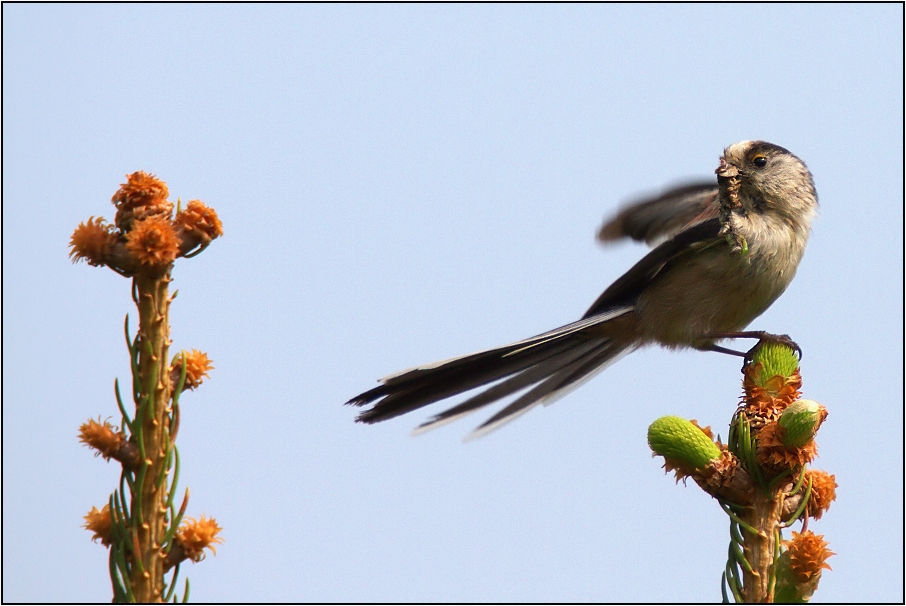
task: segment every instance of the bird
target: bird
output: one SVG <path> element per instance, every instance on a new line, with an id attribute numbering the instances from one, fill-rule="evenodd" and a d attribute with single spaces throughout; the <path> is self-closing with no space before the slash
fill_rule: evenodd
<path id="1" fill-rule="evenodd" d="M 805 249 L 819 202 L 812 175 L 804 162 L 787 149 L 763 140 L 737 142 L 725 148 L 716 171 L 716 181 L 703 181 L 669 189 L 658 196 L 628 205 L 603 224 L 596 237 L 604 243 L 626 238 L 647 243 L 654 248 L 612 284 L 594 302 L 579 320 L 518 342 L 412 368 L 380 379 L 380 385 L 349 400 L 347 405 L 372 407 L 360 411 L 355 421 L 368 424 L 384 421 L 484 386 L 484 390 L 426 420 L 413 431 L 417 434 L 460 418 L 515 394 L 520 394 L 476 428 L 469 438 L 483 436 L 539 405 L 550 404 L 634 350 L 647 345 L 659 345 L 671 349 L 689 348 L 745 356 L 751 353 L 732 350 L 716 344 L 723 339 L 750 338 L 785 343 L 802 352 L 788 336 L 744 329 L 784 292 L 792 280 Z"/>

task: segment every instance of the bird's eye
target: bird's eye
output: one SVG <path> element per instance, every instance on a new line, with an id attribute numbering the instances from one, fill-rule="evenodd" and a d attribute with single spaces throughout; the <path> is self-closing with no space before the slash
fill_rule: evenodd
<path id="1" fill-rule="evenodd" d="M 764 168 L 767 164 L 767 159 L 764 155 L 759 155 L 754 157 L 752 161 L 754 165 L 758 168 Z"/>

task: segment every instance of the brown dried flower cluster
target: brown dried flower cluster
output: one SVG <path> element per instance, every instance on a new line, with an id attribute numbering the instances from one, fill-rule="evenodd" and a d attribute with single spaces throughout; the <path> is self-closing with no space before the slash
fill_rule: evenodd
<path id="1" fill-rule="evenodd" d="M 92 419 L 80 426 L 79 437 L 81 442 L 96 450 L 96 455 L 101 455 L 107 460 L 116 459 L 128 467 L 132 468 L 138 465 L 140 461 L 140 452 L 136 444 L 128 440 L 124 432 L 113 426 L 107 421 L 101 423 L 99 418 L 97 422 Z"/>
<path id="2" fill-rule="evenodd" d="M 206 245 L 212 240 L 223 235 L 222 224 L 214 210 L 199 200 L 193 200 L 187 203 L 186 208 L 178 213 L 175 218 L 175 224 L 185 232 L 185 236 L 197 241 L 197 245 Z"/>
<path id="3" fill-rule="evenodd" d="M 203 549 L 208 548 L 216 555 L 214 544 L 219 544 L 223 542 L 222 538 L 217 536 L 222 530 L 214 518 L 206 518 L 203 514 L 197 521 L 193 518 L 187 518 L 180 527 L 176 534 L 176 539 L 183 547 L 186 557 L 197 563 L 204 558 Z"/>
<path id="4" fill-rule="evenodd" d="M 166 184 L 155 176 L 140 170 L 127 176 L 127 182 L 121 185 L 119 189 L 112 198 L 112 202 L 119 208 L 133 208 L 154 203 L 170 196 Z"/>
<path id="5" fill-rule="evenodd" d="M 154 216 L 170 217 L 174 205 L 167 200 L 169 193 L 166 183 L 152 175 L 140 170 L 127 176 L 127 180 L 113 196 L 112 201 L 117 208 L 115 223 L 121 230 L 126 231 L 132 229 L 134 221 L 139 221 Z"/>
<path id="6" fill-rule="evenodd" d="M 781 469 L 791 469 L 798 468 L 812 461 L 817 455 L 817 445 L 814 438 L 802 447 L 786 447 L 783 442 L 785 429 L 776 421 L 772 421 L 763 426 L 757 437 L 757 461 L 763 466 Z"/>
<path id="7" fill-rule="evenodd" d="M 126 437 L 124 433 L 118 430 L 107 421 L 101 423 L 99 417 L 98 422 L 90 418 L 87 423 L 82 424 L 79 429 L 79 440 L 83 443 L 97 450 L 96 455 L 101 455 L 108 460 L 119 452 L 126 441 Z"/>
<path id="8" fill-rule="evenodd" d="M 214 239 L 223 235 L 223 226 L 215 211 L 199 200 L 193 200 L 172 219 L 173 204 L 167 200 L 169 190 L 163 181 L 143 170 L 127 175 L 127 182 L 122 184 L 111 199 L 117 210 L 114 225 L 110 225 L 102 218 L 91 218 L 77 227 L 72 236 L 70 256 L 74 262 L 84 260 L 94 266 L 105 265 L 125 276 L 132 276 L 145 270 L 158 271 L 166 269 L 177 257 L 185 255 L 199 247 L 204 248 Z"/>
<path id="9" fill-rule="evenodd" d="M 88 221 L 80 224 L 73 232 L 70 243 L 71 250 L 69 254 L 73 263 L 84 260 L 90 265 L 97 266 L 104 264 L 105 259 L 110 253 L 117 240 L 117 236 L 113 231 L 114 226 L 107 224 L 103 218 L 90 217 Z"/>
<path id="10" fill-rule="evenodd" d="M 85 521 L 84 528 L 94 533 L 92 537 L 92 541 L 96 541 L 99 539 L 104 546 L 109 546 L 112 542 L 112 526 L 109 505 L 104 505 L 100 511 L 96 507 L 92 507 L 91 511 L 84 516 Z"/>
<path id="11" fill-rule="evenodd" d="M 806 471 L 805 481 L 811 481 L 811 492 L 807 508 L 808 514 L 816 520 L 821 518 L 824 512 L 828 510 L 832 501 L 836 500 L 836 489 L 838 485 L 835 480 L 835 476 L 824 471 L 811 469 Z"/>
<path id="12" fill-rule="evenodd" d="M 202 383 L 204 378 L 209 378 L 208 372 L 214 369 L 212 362 L 208 357 L 206 353 L 194 349 L 190 352 L 183 352 L 174 356 L 170 366 L 170 373 L 171 383 L 174 389 L 175 389 L 181 374 L 182 364 L 182 355 L 185 354 L 186 366 L 186 377 L 184 389 L 195 389 Z"/>
<path id="13" fill-rule="evenodd" d="M 827 549 L 828 543 L 823 540 L 823 535 L 816 535 L 810 531 L 805 531 L 801 534 L 794 531 L 791 540 L 783 542 L 789 551 L 791 566 L 794 576 L 799 583 L 808 583 L 820 575 L 822 569 L 832 569 L 825 561 L 835 553 Z"/>
<path id="14" fill-rule="evenodd" d="M 763 371 L 763 366 L 761 362 L 748 365 L 744 370 L 744 378 L 743 385 L 744 389 L 743 404 L 753 430 L 757 430 L 763 425 L 778 418 L 784 409 L 799 398 L 802 381 L 798 368 L 788 377 L 777 375 L 762 382 L 760 378 Z"/>
<path id="15" fill-rule="evenodd" d="M 174 261 L 179 252 L 180 242 L 172 225 L 168 218 L 161 216 L 153 216 L 135 222 L 131 231 L 126 234 L 127 242 L 126 247 L 141 264 L 157 267 L 165 267 Z"/>
<path id="16" fill-rule="evenodd" d="M 741 464 L 737 456 L 730 452 L 725 445 L 719 444 L 722 451 L 721 458 L 713 460 L 703 469 L 691 474 L 696 483 L 706 492 L 712 496 L 721 498 L 737 505 L 750 505 L 754 499 L 754 486 L 750 476 Z"/>

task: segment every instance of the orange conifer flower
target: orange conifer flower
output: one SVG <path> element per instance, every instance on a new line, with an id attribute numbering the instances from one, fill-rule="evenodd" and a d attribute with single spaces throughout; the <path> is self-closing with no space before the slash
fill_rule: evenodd
<path id="1" fill-rule="evenodd" d="M 166 184 L 155 176 L 142 171 L 138 171 L 127 176 L 127 180 L 113 196 L 112 201 L 117 208 L 115 223 L 124 232 L 132 229 L 135 222 L 154 216 L 164 217 L 169 219 L 172 212 L 173 206 L 167 199 L 169 192 Z"/>
<path id="2" fill-rule="evenodd" d="M 827 549 L 828 543 L 823 540 L 823 535 L 816 535 L 810 531 L 806 531 L 800 534 L 794 531 L 791 540 L 783 542 L 790 552 L 791 569 L 798 583 L 806 583 L 814 579 L 821 574 L 822 569 L 832 569 L 825 561 L 835 553 Z"/>
<path id="3" fill-rule="evenodd" d="M 835 480 L 835 476 L 820 470 L 810 469 L 806 471 L 806 481 L 811 481 L 811 492 L 808 505 L 808 514 L 815 519 L 820 519 L 825 511 L 827 511 L 831 502 L 835 500 L 837 484 Z"/>
<path id="4" fill-rule="evenodd" d="M 79 440 L 83 443 L 97 450 L 97 454 L 101 455 L 108 460 L 113 456 L 119 452 L 126 439 L 125 434 L 116 430 L 107 420 L 100 424 L 100 417 L 97 421 L 90 419 L 79 427 Z"/>
<path id="5" fill-rule="evenodd" d="M 194 349 L 190 352 L 185 352 L 186 366 L 186 377 L 184 389 L 195 389 L 202 383 L 204 378 L 209 378 L 208 372 L 214 369 L 212 362 L 208 357 L 206 353 Z M 177 354 L 173 359 L 170 366 L 171 380 L 175 388 L 180 376 L 182 367 L 182 354 Z"/>
<path id="6" fill-rule="evenodd" d="M 113 231 L 113 226 L 108 224 L 102 217 L 90 217 L 88 221 L 80 224 L 73 232 L 70 243 L 71 250 L 69 255 L 73 263 L 83 260 L 93 266 L 99 266 L 103 264 L 105 258 L 110 252 L 116 241 L 117 237 Z"/>
<path id="7" fill-rule="evenodd" d="M 738 458 L 723 445 L 721 445 L 722 449 L 721 458 L 711 461 L 705 469 L 693 474 L 694 480 L 707 492 L 713 495 L 722 494 L 723 490 L 731 488 L 738 494 L 741 482 L 739 476 L 741 465 Z M 747 504 L 749 500 L 748 494 L 744 497 L 740 496 L 733 500 L 739 504 Z"/>
<path id="8" fill-rule="evenodd" d="M 213 208 L 208 207 L 201 200 L 193 200 L 188 202 L 186 208 L 177 214 L 175 218 L 175 223 L 180 226 L 188 233 L 204 235 L 203 240 L 207 242 L 223 235 L 223 229 L 222 224 Z"/>
<path id="9" fill-rule="evenodd" d="M 193 518 L 186 518 L 175 535 L 184 548 L 186 556 L 196 562 L 201 561 L 204 557 L 203 549 L 208 548 L 216 555 L 214 544 L 219 544 L 223 542 L 222 538 L 217 536 L 222 530 L 214 518 L 206 518 L 203 514 L 197 521 Z"/>
<path id="10" fill-rule="evenodd" d="M 135 222 L 131 231 L 126 234 L 127 242 L 126 247 L 139 262 L 146 265 L 161 267 L 165 266 L 173 262 L 179 252 L 179 240 L 169 220 L 162 216 L 153 216 Z"/>
<path id="11" fill-rule="evenodd" d="M 744 404 L 754 427 L 758 428 L 759 420 L 769 421 L 776 419 L 786 407 L 799 398 L 801 394 L 799 389 L 803 383 L 798 369 L 787 378 L 779 375 L 766 380 L 763 385 L 759 384 L 763 366 L 759 363 L 747 365 L 744 371 Z"/>
<path id="12" fill-rule="evenodd" d="M 85 521 L 84 528 L 94 533 L 92 537 L 92 541 L 100 540 L 104 546 L 109 546 L 112 542 L 111 518 L 109 505 L 104 505 L 100 511 L 96 507 L 92 507 L 91 511 L 84 516 Z"/>
<path id="13" fill-rule="evenodd" d="M 129 209 L 154 203 L 168 198 L 169 192 L 165 183 L 153 175 L 140 170 L 127 176 L 127 182 L 121 185 L 119 189 L 112 198 L 112 202 L 119 208 L 125 208 Z"/>
<path id="14" fill-rule="evenodd" d="M 783 438 L 784 428 L 774 421 L 763 426 L 757 437 L 757 446 L 756 459 L 762 465 L 787 469 L 797 468 L 810 462 L 817 456 L 817 444 L 813 439 L 801 447 L 784 447 Z"/>
<path id="15" fill-rule="evenodd" d="M 663 467 L 666 475 L 672 471 L 675 475 L 676 483 L 683 479 L 685 485 L 685 478 L 689 477 L 694 470 L 690 470 L 686 465 L 679 461 L 664 457 L 664 463 Z"/>

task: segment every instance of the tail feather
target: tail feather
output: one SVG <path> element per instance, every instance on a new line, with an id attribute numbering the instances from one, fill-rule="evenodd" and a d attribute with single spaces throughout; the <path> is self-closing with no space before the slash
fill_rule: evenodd
<path id="1" fill-rule="evenodd" d="M 517 418 L 538 405 L 549 405 L 593 377 L 634 348 L 607 342 L 563 367 L 548 378 L 501 410 L 479 426 L 467 438 L 475 439 L 493 431 Z"/>
<path id="2" fill-rule="evenodd" d="M 475 431 L 485 433 L 521 414 L 536 404 L 549 400 L 573 385 L 584 381 L 617 356 L 627 346 L 613 343 L 599 326 L 630 311 L 633 307 L 622 307 L 603 312 L 520 342 L 412 369 L 383 379 L 382 384 L 350 400 L 348 404 L 361 406 L 374 402 L 373 406 L 359 414 L 357 421 L 368 423 L 383 421 L 478 387 L 503 380 L 460 404 L 437 415 L 416 429 L 418 433 L 462 416 L 530 386 L 536 385 L 482 425 Z"/>
<path id="3" fill-rule="evenodd" d="M 446 398 L 498 380 L 512 374 L 520 372 L 569 349 L 573 343 L 559 342 L 544 348 L 526 352 L 518 356 L 508 357 L 496 352 L 484 352 L 476 354 L 474 358 L 459 360 L 448 367 L 412 371 L 412 376 L 401 375 L 398 379 L 380 386 L 349 402 L 354 405 L 361 405 L 383 397 L 372 408 L 359 413 L 358 422 L 373 423 L 392 418 Z"/>
<path id="4" fill-rule="evenodd" d="M 543 380 L 565 364 L 569 364 L 579 358 L 584 356 L 593 349 L 597 348 L 599 344 L 589 340 L 580 346 L 576 346 L 572 350 L 538 364 L 495 385 L 454 407 L 437 414 L 433 418 L 416 428 L 416 432 L 420 433 L 465 415 Z"/>

